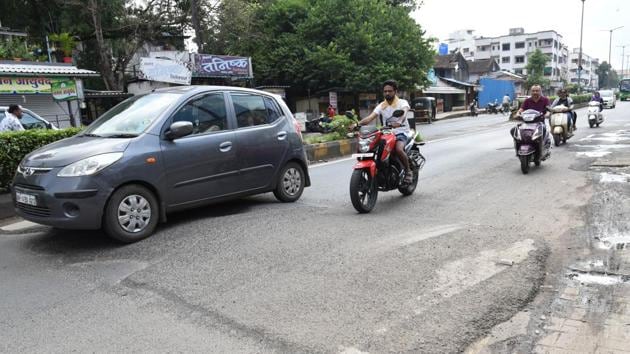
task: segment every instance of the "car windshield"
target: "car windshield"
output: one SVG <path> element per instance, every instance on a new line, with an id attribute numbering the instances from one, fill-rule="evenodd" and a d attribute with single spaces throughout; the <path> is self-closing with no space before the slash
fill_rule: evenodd
<path id="1" fill-rule="evenodd" d="M 139 135 L 144 132 L 151 123 L 163 112 L 180 97 L 180 94 L 170 93 L 151 93 L 146 95 L 136 96 L 128 99 L 119 104 L 105 113 L 85 130 L 81 135 L 85 136 L 118 137 L 134 137 Z"/>
<path id="2" fill-rule="evenodd" d="M 613 92 L 609 90 L 604 90 L 606 91 L 600 91 L 600 95 L 603 97 L 609 97 L 613 96 Z"/>

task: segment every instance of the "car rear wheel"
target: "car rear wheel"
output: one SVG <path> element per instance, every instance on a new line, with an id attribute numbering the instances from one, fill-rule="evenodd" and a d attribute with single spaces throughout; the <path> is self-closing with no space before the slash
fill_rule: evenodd
<path id="1" fill-rule="evenodd" d="M 145 187 L 138 185 L 128 185 L 120 188 L 113 193 L 106 207 L 103 223 L 104 229 L 107 235 L 112 238 L 124 243 L 133 243 L 148 237 L 151 235 L 157 226 L 159 217 L 159 205 L 157 199 L 153 193 Z"/>
<path id="2" fill-rule="evenodd" d="M 273 192 L 275 197 L 282 202 L 294 202 L 298 200 L 303 192 L 305 185 L 305 174 L 303 168 L 298 163 L 290 162 L 284 166 L 279 175 L 275 190 Z"/>

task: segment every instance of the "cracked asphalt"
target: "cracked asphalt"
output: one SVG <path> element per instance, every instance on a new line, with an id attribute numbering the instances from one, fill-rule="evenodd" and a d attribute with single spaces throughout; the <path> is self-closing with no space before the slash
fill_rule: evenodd
<path id="1" fill-rule="evenodd" d="M 594 193 L 587 159 L 576 156 L 578 140 L 593 134 L 581 114 L 577 135 L 565 146 L 553 149 L 552 158 L 523 176 L 514 154 L 506 116 L 483 116 L 444 121 L 419 127 L 429 144 L 422 150 L 427 159 L 416 193 L 406 198 L 395 192 L 381 193 L 374 212 L 359 216 L 350 205 L 348 187 L 353 161 L 344 159 L 310 168 L 313 185 L 296 204 L 280 204 L 267 194 L 172 215 L 151 239 L 122 247 L 97 232 L 62 231 L 45 228 L 26 233 L 2 233 L 0 241 L 0 352 L 205 352 L 228 353 L 320 353 L 459 352 L 537 302 L 539 290 L 549 271 L 565 272 L 561 260 L 570 256 L 560 251 L 572 229 L 584 219 L 584 211 Z M 620 102 L 616 111 L 607 110 L 609 122 L 622 121 L 630 106 Z M 532 326 L 527 327 L 521 343 L 533 347 Z"/>

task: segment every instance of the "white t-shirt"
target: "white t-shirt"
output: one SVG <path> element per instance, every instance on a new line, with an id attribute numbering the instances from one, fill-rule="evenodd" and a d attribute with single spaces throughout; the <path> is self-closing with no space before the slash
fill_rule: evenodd
<path id="1" fill-rule="evenodd" d="M 402 126 L 393 130 L 395 134 L 403 133 L 407 133 L 409 129 L 408 123 L 406 115 L 399 117 L 393 117 L 394 111 L 399 110 L 410 109 L 410 105 L 406 100 L 395 97 L 391 105 L 386 101 L 384 101 L 377 106 L 374 110 L 374 114 L 382 116 L 383 124 L 392 123 L 398 123 Z"/>
<path id="2" fill-rule="evenodd" d="M 0 122 L 0 132 L 9 131 L 20 131 L 24 130 L 24 129 L 19 120 L 16 116 L 12 114 L 7 111 L 5 111 L 4 115 L 6 116 Z"/>

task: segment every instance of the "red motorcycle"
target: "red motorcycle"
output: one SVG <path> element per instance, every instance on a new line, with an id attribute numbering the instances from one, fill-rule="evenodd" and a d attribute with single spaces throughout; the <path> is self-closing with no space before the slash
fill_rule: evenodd
<path id="1" fill-rule="evenodd" d="M 415 191 L 418 181 L 418 174 L 425 164 L 426 160 L 419 150 L 419 146 L 424 145 L 415 141 L 417 134 L 413 129 L 407 135 L 408 141 L 405 147 L 405 151 L 408 157 L 410 166 L 413 172 L 413 179 L 411 183 L 404 183 L 405 170 L 402 163 L 395 154 L 396 138 L 393 128 L 386 123 L 384 127 L 378 128 L 371 126 L 360 127 L 358 135 L 358 153 L 351 155 L 359 160 L 354 166 L 354 170 L 350 182 L 350 195 L 353 206 L 360 213 L 368 213 L 373 209 L 377 201 L 378 191 L 388 191 L 396 189 L 405 196 L 411 195 Z M 404 114 L 404 110 L 396 110 L 392 116 L 399 117 Z"/>

